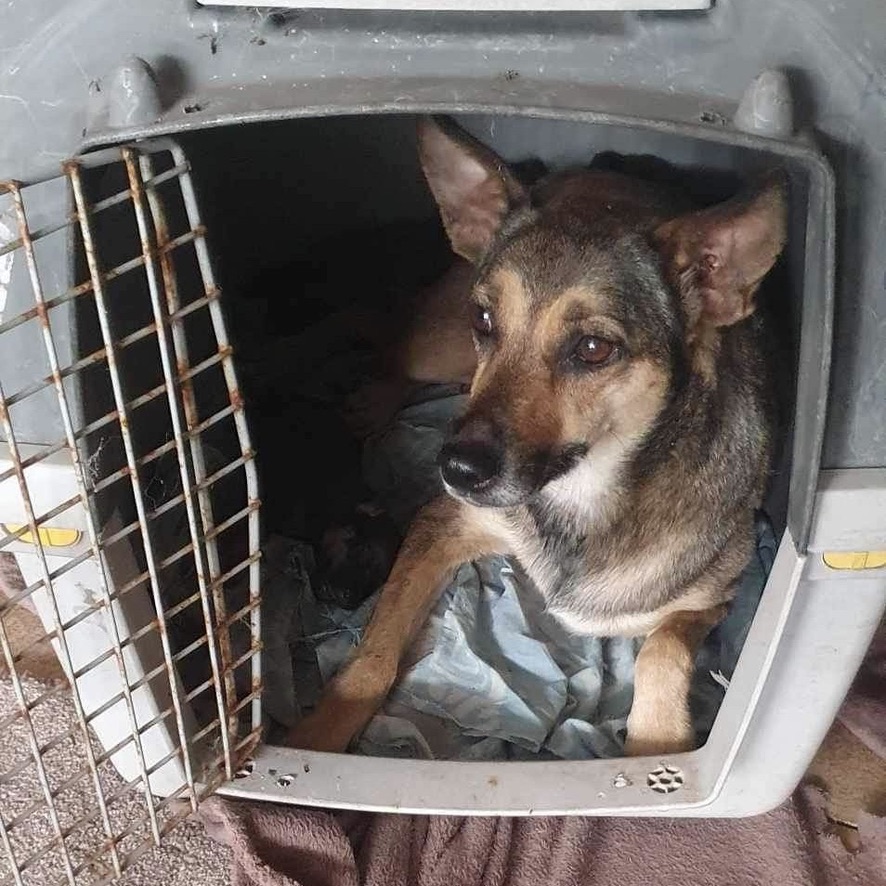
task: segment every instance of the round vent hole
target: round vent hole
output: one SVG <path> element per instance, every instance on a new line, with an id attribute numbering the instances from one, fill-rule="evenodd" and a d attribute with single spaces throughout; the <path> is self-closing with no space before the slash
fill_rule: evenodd
<path id="1" fill-rule="evenodd" d="M 679 767 L 666 765 L 662 765 L 653 770 L 648 774 L 647 783 L 652 790 L 662 794 L 667 794 L 672 793 L 680 789 L 684 783 L 684 776 L 682 771 Z"/>

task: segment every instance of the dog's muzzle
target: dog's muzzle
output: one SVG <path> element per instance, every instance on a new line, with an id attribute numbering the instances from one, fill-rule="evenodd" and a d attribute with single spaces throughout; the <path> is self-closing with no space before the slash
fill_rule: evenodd
<path id="1" fill-rule="evenodd" d="M 509 448 L 502 443 L 502 437 L 493 430 L 482 426 L 470 428 L 469 437 L 458 434 L 444 445 L 438 458 L 441 477 L 448 492 L 455 497 L 481 507 L 512 507 L 521 504 L 553 480 L 569 472 L 587 453 L 587 446 L 583 444 L 566 445 L 558 450 L 518 457 L 513 447 Z"/>

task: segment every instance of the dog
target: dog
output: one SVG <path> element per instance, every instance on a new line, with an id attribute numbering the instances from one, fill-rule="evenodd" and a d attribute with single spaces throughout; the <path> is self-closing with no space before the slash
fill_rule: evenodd
<path id="1" fill-rule="evenodd" d="M 472 268 L 465 287 L 476 356 L 468 406 L 438 458 L 445 494 L 420 511 L 401 547 L 360 645 L 326 689 L 318 705 L 288 736 L 289 745 L 343 753 L 359 734 L 397 681 L 399 664 L 458 565 L 489 554 L 511 555 L 544 596 L 547 608 L 574 632 L 644 637 L 636 662 L 634 696 L 627 723 L 626 754 L 659 755 L 690 751 L 696 742 L 687 702 L 696 651 L 708 632 L 722 620 L 753 547 L 753 514 L 763 499 L 773 451 L 777 416 L 771 333 L 757 303 L 758 288 L 785 248 L 787 225 L 787 180 L 778 171 L 766 174 L 751 190 L 713 206 L 697 209 L 675 188 L 607 171 L 582 169 L 553 172 L 530 188 L 521 184 L 501 158 L 445 117 L 419 122 L 419 158 L 453 249 Z"/>

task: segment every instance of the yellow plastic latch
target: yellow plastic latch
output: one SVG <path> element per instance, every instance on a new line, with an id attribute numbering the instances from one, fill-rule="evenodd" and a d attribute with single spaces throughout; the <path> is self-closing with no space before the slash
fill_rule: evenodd
<path id="1" fill-rule="evenodd" d="M 79 542 L 82 534 L 79 530 L 40 526 L 38 530 L 39 539 L 43 546 L 59 548 L 64 547 L 71 547 Z M 29 530 L 20 535 L 18 540 L 25 543 L 35 544 L 33 533 Z M 2 524 L 5 531 L 10 534 L 15 533 L 23 528 L 23 524 Z"/>
<path id="2" fill-rule="evenodd" d="M 881 568 L 886 566 L 886 551 L 869 551 L 867 552 L 828 552 L 823 554 L 822 558 L 825 564 L 832 569 L 847 570 L 860 570 Z"/>

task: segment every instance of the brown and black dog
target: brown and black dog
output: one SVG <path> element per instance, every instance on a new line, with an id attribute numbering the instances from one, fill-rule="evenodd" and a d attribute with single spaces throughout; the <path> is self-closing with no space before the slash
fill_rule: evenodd
<path id="1" fill-rule="evenodd" d="M 634 700 L 628 721 L 628 754 L 678 753 L 695 746 L 687 699 L 696 651 L 708 631 L 721 620 L 753 547 L 753 511 L 761 503 L 773 448 L 774 404 L 768 331 L 754 304 L 759 285 L 783 249 L 786 237 L 786 188 L 781 176 L 767 176 L 753 192 L 704 210 L 693 210 L 675 190 L 613 173 L 588 170 L 554 173 L 530 188 L 522 187 L 500 158 L 447 120 L 423 120 L 419 127 L 421 161 L 454 250 L 474 267 L 465 280 L 477 359 L 468 409 L 439 457 L 446 494 L 420 512 L 403 544 L 360 646 L 328 687 L 317 708 L 290 735 L 290 744 L 315 750 L 344 751 L 379 707 L 397 679 L 399 664 L 457 566 L 492 553 L 512 555 L 546 598 L 548 608 L 576 633 L 646 636 L 636 663 Z M 431 325 L 419 350 L 434 345 Z"/>

